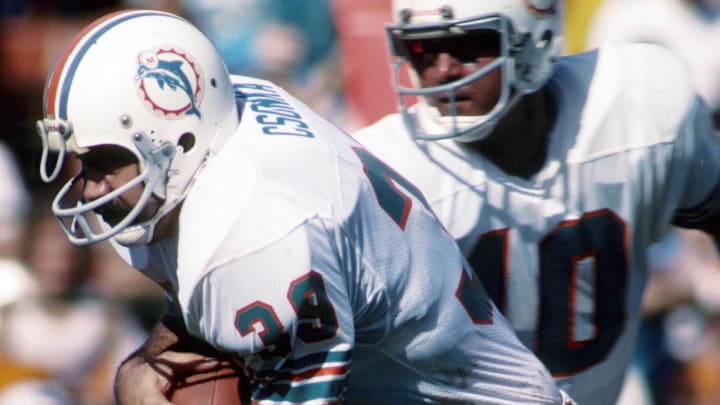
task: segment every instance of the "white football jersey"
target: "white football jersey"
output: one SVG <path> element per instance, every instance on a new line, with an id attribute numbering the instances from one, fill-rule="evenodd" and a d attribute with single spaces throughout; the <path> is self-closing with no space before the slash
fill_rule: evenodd
<path id="1" fill-rule="evenodd" d="M 259 403 L 328 403 L 342 399 L 349 404 L 402 404 L 425 403 L 452 404 L 562 404 L 561 394 L 547 370 L 520 341 L 488 296 L 451 236 L 444 230 L 417 189 L 353 140 L 282 90 L 266 81 L 234 76 L 235 91 L 243 110 L 238 131 L 202 171 L 181 209 L 178 240 L 167 240 L 129 251 L 131 263 L 176 293 L 176 301 L 189 332 L 242 359 L 253 380 L 253 400 Z"/>
<path id="2" fill-rule="evenodd" d="M 391 115 L 358 132 L 355 137 L 373 153 L 418 186 L 479 275 L 486 288 L 526 346 L 532 349 L 559 381 L 559 385 L 580 404 L 615 404 L 631 354 L 641 315 L 641 301 L 647 273 L 646 248 L 660 238 L 674 219 L 680 225 L 691 226 L 718 212 L 720 147 L 704 106 L 694 94 L 685 68 L 661 48 L 649 45 L 629 45 L 561 58 L 550 83 L 558 103 L 557 122 L 551 131 L 546 165 L 529 180 L 507 175 L 464 144 L 452 141 L 418 142 L 411 139 L 398 114 Z"/>

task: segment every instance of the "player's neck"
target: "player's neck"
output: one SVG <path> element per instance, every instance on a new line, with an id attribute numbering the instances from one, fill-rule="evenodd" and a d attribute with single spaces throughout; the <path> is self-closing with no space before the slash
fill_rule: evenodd
<path id="1" fill-rule="evenodd" d="M 550 133 L 556 119 L 556 102 L 550 90 L 546 87 L 537 92 L 526 96 L 518 102 L 498 124 L 487 139 L 470 144 L 470 147 L 478 151 L 485 157 L 505 172 L 510 175 L 528 179 L 534 175 L 544 166 L 547 155 L 547 146 Z"/>

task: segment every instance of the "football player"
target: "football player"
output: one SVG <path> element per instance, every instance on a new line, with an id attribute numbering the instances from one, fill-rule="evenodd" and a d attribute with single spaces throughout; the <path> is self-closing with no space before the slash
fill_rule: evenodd
<path id="1" fill-rule="evenodd" d="M 610 46 L 577 55 L 561 57 L 563 2 L 552 0 L 394 0 L 393 23 L 386 28 L 392 54 L 400 111 L 354 134 L 369 150 L 416 184 L 476 270 L 485 287 L 526 346 L 532 349 L 578 404 L 615 404 L 633 349 L 648 270 L 645 250 L 666 232 L 670 224 L 707 231 L 717 238 L 720 221 L 720 145 L 707 109 L 694 90 L 686 67 L 663 48 L 642 44 Z M 401 74 L 406 67 L 411 75 L 406 83 Z"/>
<path id="2" fill-rule="evenodd" d="M 145 346 L 121 367 L 117 388 L 119 404 L 168 403 L 162 396 L 177 369 L 168 365 L 175 345 L 194 337 L 231 359 L 246 372 L 253 403 L 358 403 L 391 404 L 436 403 L 557 404 L 570 403 L 538 359 L 522 344 L 492 302 L 452 238 L 445 231 L 418 190 L 353 140 L 273 83 L 248 77 L 230 76 L 211 42 L 190 23 L 172 14 L 139 10 L 109 14 L 87 27 L 62 54 L 48 78 L 45 96 L 45 118 L 37 123 L 44 145 L 40 174 L 49 182 L 60 175 L 66 156 L 77 156 L 83 169 L 60 189 L 51 207 L 71 242 L 81 246 L 111 239 L 120 255 L 166 289 L 172 308 Z"/>

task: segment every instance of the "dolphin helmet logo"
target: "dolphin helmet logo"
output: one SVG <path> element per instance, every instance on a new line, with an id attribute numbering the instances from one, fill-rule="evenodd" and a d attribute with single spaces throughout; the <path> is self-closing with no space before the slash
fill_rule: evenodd
<path id="1" fill-rule="evenodd" d="M 138 57 L 138 67 L 136 75 L 138 93 L 143 100 L 146 107 L 155 114 L 171 119 L 192 115 L 202 118 L 199 109 L 204 89 L 204 78 L 201 68 L 189 54 L 176 48 L 163 49 L 159 48 L 154 50 L 141 53 Z"/>

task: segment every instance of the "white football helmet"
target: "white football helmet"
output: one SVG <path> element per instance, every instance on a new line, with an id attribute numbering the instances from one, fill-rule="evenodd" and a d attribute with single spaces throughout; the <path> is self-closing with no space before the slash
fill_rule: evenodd
<path id="1" fill-rule="evenodd" d="M 150 242 L 156 222 L 183 200 L 196 176 L 206 162 L 236 130 L 239 118 L 229 74 L 221 57 L 205 35 L 187 21 L 173 14 L 148 10 L 135 10 L 113 13 L 99 19 L 80 32 L 60 56 L 50 74 L 45 88 L 44 101 L 45 118 L 37 124 L 43 147 L 40 168 L 41 178 L 48 183 L 59 176 L 67 152 L 82 154 L 97 146 L 120 146 L 130 151 L 138 158 L 140 175 L 131 182 L 94 201 L 84 201 L 77 191 L 84 183 L 82 171 L 63 186 L 52 203 L 52 209 L 72 243 L 81 246 L 112 238 L 125 246 Z M 145 185 L 140 203 L 118 224 L 111 226 L 93 211 L 140 184 Z M 153 219 L 140 223 L 133 223 L 152 194 L 163 201 Z"/>
<path id="2" fill-rule="evenodd" d="M 393 63 L 393 80 L 399 101 L 399 107 L 407 127 L 414 138 L 426 140 L 453 138 L 466 142 L 480 140 L 490 133 L 498 121 L 521 96 L 535 91 L 545 84 L 553 70 L 554 58 L 560 53 L 562 46 L 562 0 L 393 0 L 393 24 L 387 26 L 386 30 Z M 473 51 L 473 37 L 490 32 L 499 34 L 499 58 L 468 76 L 456 81 L 432 87 L 422 88 L 417 74 L 410 63 L 411 47 L 418 41 L 457 38 L 468 53 Z M 500 69 L 502 86 L 498 103 L 487 113 L 480 116 L 463 116 L 456 113 L 455 99 L 457 90 L 496 70 Z M 449 101 L 449 114 L 443 115 L 424 98 L 443 93 Z M 412 87 L 401 84 L 400 75 L 404 65 L 410 66 Z M 408 110 L 407 96 L 417 97 L 417 115 L 411 114 Z"/>

